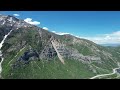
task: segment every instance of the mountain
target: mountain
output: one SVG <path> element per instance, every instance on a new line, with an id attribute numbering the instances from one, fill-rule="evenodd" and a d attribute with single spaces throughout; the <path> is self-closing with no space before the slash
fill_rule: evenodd
<path id="1" fill-rule="evenodd" d="M 65 78 L 66 79 L 70 79 L 74 78 L 76 79 L 83 78 L 88 79 L 97 75 L 101 74 L 112 73 L 113 69 L 119 67 L 120 49 L 120 48 L 105 47 L 98 45 L 95 43 L 91 41 L 73 36 L 68 34 L 64 35 L 58 35 L 49 31 L 43 29 L 34 25 L 29 24 L 27 23 L 23 20 L 18 19 L 15 17 L 8 15 L 9 16 L 0 15 L 0 38 L 1 46 L 0 50 L 1 54 L 0 53 L 1 60 L 0 58 L 1 63 L 0 64 L 1 68 L 0 72 L 1 78 L 6 79 L 61 79 Z M 114 78 L 120 78 L 117 76 L 119 72 L 115 72 L 115 76 Z M 111 78 L 113 78 L 114 77 L 112 75 Z"/>
<path id="2" fill-rule="evenodd" d="M 106 46 L 116 47 L 120 46 L 120 44 L 101 44 L 99 45 Z"/>

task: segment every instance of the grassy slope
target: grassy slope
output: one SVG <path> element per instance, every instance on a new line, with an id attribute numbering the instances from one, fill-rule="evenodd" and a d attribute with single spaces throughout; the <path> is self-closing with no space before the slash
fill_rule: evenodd
<path id="1" fill-rule="evenodd" d="M 28 65 L 24 66 L 26 67 L 15 69 L 17 70 L 12 70 L 10 66 L 11 65 L 7 65 L 10 60 L 12 60 L 15 55 L 16 52 L 12 54 L 10 51 L 10 55 L 7 56 L 9 57 L 6 57 L 3 63 L 3 69 L 2 76 L 5 78 L 12 78 L 16 79 L 21 78 L 27 78 L 31 79 L 38 78 L 38 79 L 43 78 L 47 79 L 50 78 L 84 78 L 89 78 L 95 75 L 91 70 L 90 72 L 88 65 L 84 65 L 84 64 L 76 60 L 65 60 L 65 65 L 64 65 L 60 62 L 58 58 L 52 61 L 33 61 Z M 9 48 L 10 44 L 16 45 L 18 43 L 23 40 L 27 42 L 26 43 L 34 48 L 34 49 L 41 50 L 42 47 L 40 47 L 41 45 L 41 40 L 38 44 L 37 41 L 40 40 L 39 37 L 36 31 L 31 29 L 26 30 L 28 31 L 24 30 L 20 30 L 14 33 L 15 36 L 10 38 L 9 42 L 5 44 L 8 44 L 8 47 L 7 45 L 3 45 L 6 47 L 3 47 L 3 51 L 5 51 Z M 63 41 L 68 44 L 70 45 L 67 45 L 73 48 L 76 48 L 78 51 L 84 55 L 88 55 L 92 54 L 93 55 L 94 53 L 90 51 L 91 50 L 87 47 L 83 45 L 78 44 L 74 45 L 71 44 L 71 40 L 73 39 L 66 38 L 64 36 L 60 37 L 62 41 L 61 42 Z M 96 68 L 97 72 L 97 74 L 107 73 L 111 72 L 113 67 L 116 67 L 112 60 L 104 60 L 105 63 L 101 64 L 93 63 L 91 63 L 101 68 Z M 24 50 L 19 53 L 17 57 L 19 57 L 23 54 L 26 49 L 26 47 Z M 49 39 L 46 34 L 45 35 L 42 39 Z M 14 58 L 13 62 L 10 63 L 12 63 L 18 58 Z M 102 50 L 105 48 L 101 48 L 99 47 L 100 50 Z M 37 35 L 37 40 L 36 38 Z M 23 34 L 20 34 L 21 33 Z M 15 37 L 17 38 L 14 38 Z M 101 55 L 102 57 L 102 54 Z"/>
<path id="2" fill-rule="evenodd" d="M 4 78 L 19 79 L 19 78 L 22 79 L 57 79 L 55 78 L 60 79 L 73 79 L 71 78 L 75 79 L 84 78 L 89 78 L 95 75 L 95 74 L 92 73 L 87 66 L 88 65 L 85 65 L 78 61 L 74 60 L 67 60 L 65 61 L 65 65 L 62 64 L 58 59 L 57 57 L 56 59 L 55 59 L 51 61 L 30 61 L 32 62 L 24 67 L 20 68 L 19 68 L 15 70 L 8 70 L 10 71 L 9 73 L 5 73 L 4 76 Z M 10 73 L 13 73 L 13 75 L 10 75 Z"/>

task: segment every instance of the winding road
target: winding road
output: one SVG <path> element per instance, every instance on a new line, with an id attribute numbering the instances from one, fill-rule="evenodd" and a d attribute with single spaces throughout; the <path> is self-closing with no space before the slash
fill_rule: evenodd
<path id="1" fill-rule="evenodd" d="M 114 68 L 112 73 L 106 74 L 97 75 L 93 77 L 89 78 L 91 79 L 94 79 L 100 77 L 111 75 L 115 74 L 117 72 L 116 69 L 120 69 L 120 67 L 118 68 Z"/>

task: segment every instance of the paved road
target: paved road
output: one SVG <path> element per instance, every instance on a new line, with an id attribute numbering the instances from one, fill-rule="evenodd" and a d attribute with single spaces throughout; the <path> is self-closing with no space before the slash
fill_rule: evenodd
<path id="1" fill-rule="evenodd" d="M 120 68 L 114 68 L 112 73 L 106 74 L 97 75 L 93 77 L 89 78 L 92 79 L 94 79 L 100 77 L 111 75 L 115 74 L 116 73 L 116 69 L 120 69 Z"/>

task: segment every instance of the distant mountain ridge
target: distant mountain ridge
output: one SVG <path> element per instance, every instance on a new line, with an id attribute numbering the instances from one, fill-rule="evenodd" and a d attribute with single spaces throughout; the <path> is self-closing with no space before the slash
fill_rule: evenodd
<path id="1" fill-rule="evenodd" d="M 115 47 L 120 46 L 120 44 L 100 44 L 98 45 L 106 46 L 110 46 Z"/>

